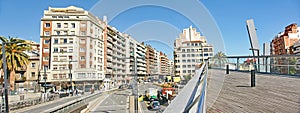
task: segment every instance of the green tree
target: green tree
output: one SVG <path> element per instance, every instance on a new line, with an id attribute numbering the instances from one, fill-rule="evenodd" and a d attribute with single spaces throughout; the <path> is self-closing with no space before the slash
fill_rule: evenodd
<path id="1" fill-rule="evenodd" d="M 3 42 L 8 43 L 6 44 L 5 45 L 5 54 L 7 65 L 7 70 L 9 74 L 8 76 L 10 85 L 11 87 L 9 88 L 14 89 L 15 77 L 15 72 L 19 69 L 26 69 L 27 66 L 29 62 L 29 58 L 27 54 L 23 52 L 28 51 L 32 50 L 31 49 L 30 43 L 28 43 L 24 40 L 17 38 L 15 38 L 11 37 L 7 38 L 0 36 L 0 40 Z M 2 50 L 0 52 L 1 61 L 0 59 L 0 68 L 3 69 L 3 61 L 2 57 L 3 55 Z M 1 42 L 0 47 L 2 48 L 2 44 Z"/>
<path id="2" fill-rule="evenodd" d="M 219 66 L 220 67 L 228 62 L 228 59 L 226 57 L 228 56 L 224 55 L 226 54 L 220 51 L 218 52 L 213 56 L 215 57 L 212 57 L 212 64 L 215 65 Z"/>

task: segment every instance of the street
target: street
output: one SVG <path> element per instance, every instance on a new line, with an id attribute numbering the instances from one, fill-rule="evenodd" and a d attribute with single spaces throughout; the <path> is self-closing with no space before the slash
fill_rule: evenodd
<path id="1" fill-rule="evenodd" d="M 90 111 L 93 113 L 95 112 L 100 113 L 123 113 L 127 111 L 127 97 L 130 95 L 131 91 L 130 89 L 126 89 L 126 90 L 117 91 L 110 94 L 104 94 L 103 96 L 105 97 L 95 108 Z"/>

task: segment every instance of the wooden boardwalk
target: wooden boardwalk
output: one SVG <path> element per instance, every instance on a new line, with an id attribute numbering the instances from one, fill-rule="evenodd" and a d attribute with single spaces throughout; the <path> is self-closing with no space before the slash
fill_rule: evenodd
<path id="1" fill-rule="evenodd" d="M 230 75 L 225 75 L 225 70 L 209 70 L 208 82 L 207 101 L 207 112 L 212 113 L 226 112 L 226 113 L 230 112 L 239 113 L 243 112 L 258 113 L 262 112 L 269 113 L 277 112 L 282 113 L 300 113 L 300 78 L 287 77 L 267 75 L 267 74 L 256 74 L 256 87 L 250 87 L 250 73 L 238 72 L 230 71 Z M 222 85 L 223 79 L 224 81 Z"/>

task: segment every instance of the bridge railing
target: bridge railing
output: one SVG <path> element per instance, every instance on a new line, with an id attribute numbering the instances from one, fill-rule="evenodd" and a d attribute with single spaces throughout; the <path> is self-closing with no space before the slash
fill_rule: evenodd
<path id="1" fill-rule="evenodd" d="M 300 76 L 300 56 L 298 55 L 270 55 L 266 56 L 230 56 L 219 59 L 215 59 L 211 58 L 209 61 L 209 67 L 212 68 L 216 69 L 217 68 L 222 69 L 226 69 L 226 65 L 229 65 L 229 69 L 231 70 L 240 71 L 246 71 L 257 70 L 255 71 L 261 73 L 274 74 L 278 74 L 287 75 Z"/>
<path id="2" fill-rule="evenodd" d="M 207 66 L 206 64 L 202 64 L 200 68 L 196 69 L 194 77 L 192 78 L 182 90 L 175 98 L 171 103 L 166 109 L 164 112 L 165 113 L 173 113 L 177 112 L 184 113 L 205 113 L 206 111 L 206 100 L 207 80 Z"/>

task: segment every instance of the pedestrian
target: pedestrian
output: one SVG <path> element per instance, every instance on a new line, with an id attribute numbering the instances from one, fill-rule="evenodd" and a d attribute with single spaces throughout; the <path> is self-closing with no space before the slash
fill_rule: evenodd
<path id="1" fill-rule="evenodd" d="M 76 88 L 75 93 L 77 97 L 78 95 L 78 90 Z"/>

